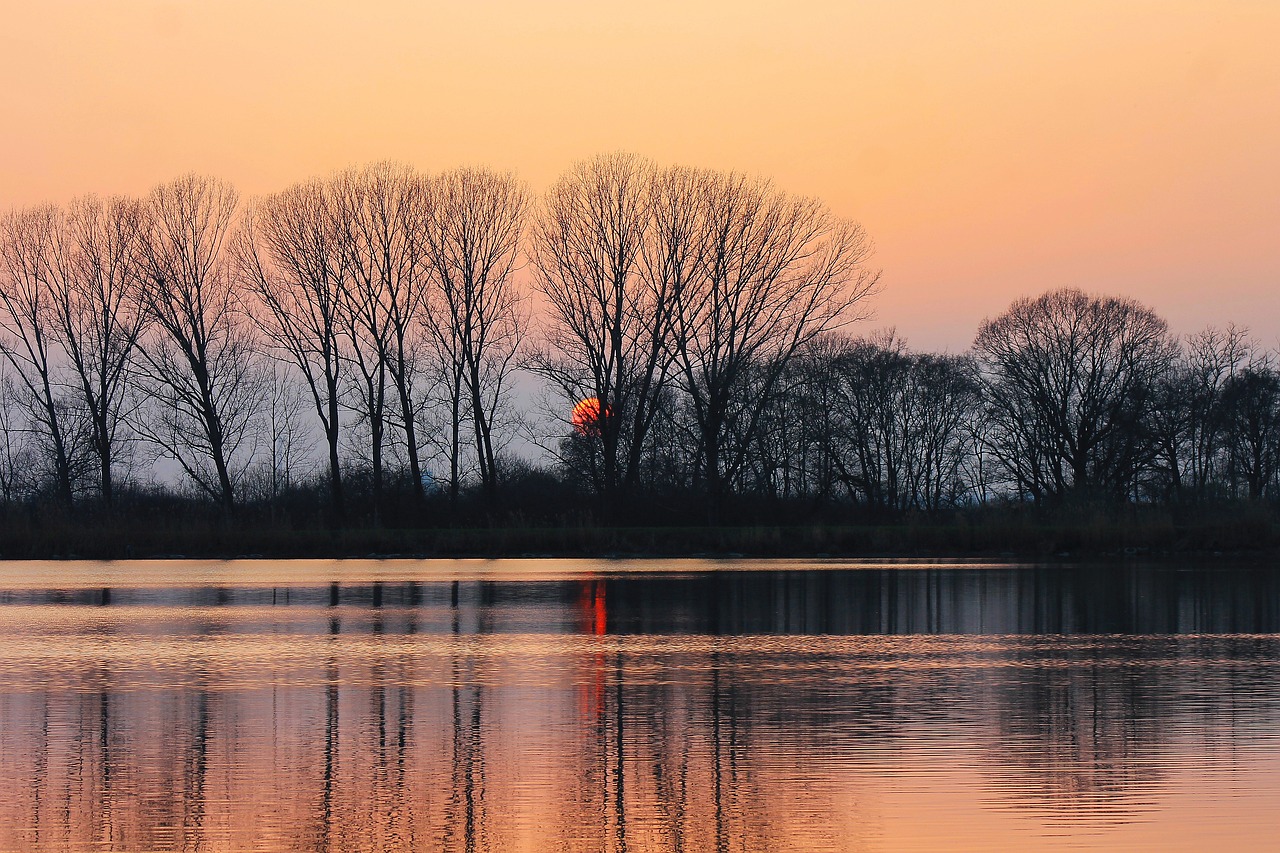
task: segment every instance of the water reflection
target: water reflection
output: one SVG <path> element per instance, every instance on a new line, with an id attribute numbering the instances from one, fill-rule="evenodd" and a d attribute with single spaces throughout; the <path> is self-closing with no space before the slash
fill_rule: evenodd
<path id="1" fill-rule="evenodd" d="M 1248 848 L 1269 842 L 1280 783 L 1280 584 L 1270 570 L 1088 567 L 879 569 L 609 575 L 514 581 L 447 579 L 211 586 L 121 585 L 59 589 L 14 583 L 0 599 L 0 849 L 716 851 L 1072 847 Z"/>

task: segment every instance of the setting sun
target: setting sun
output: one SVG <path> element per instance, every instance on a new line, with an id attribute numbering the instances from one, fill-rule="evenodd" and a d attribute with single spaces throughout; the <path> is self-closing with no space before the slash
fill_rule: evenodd
<path id="1" fill-rule="evenodd" d="M 600 403 L 597 397 L 592 396 L 579 401 L 574 407 L 571 414 L 571 422 L 575 431 L 581 435 L 590 436 L 598 436 L 600 432 L 600 424 L 602 419 L 612 413 L 606 405 L 602 414 Z"/>

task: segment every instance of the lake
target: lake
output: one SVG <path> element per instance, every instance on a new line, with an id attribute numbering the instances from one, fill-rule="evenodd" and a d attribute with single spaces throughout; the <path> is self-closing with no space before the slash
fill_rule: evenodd
<path id="1" fill-rule="evenodd" d="M 1268 565 L 1139 563 L 1032 565 L 837 561 L 372 560 L 0 563 L 0 850 L 852 851 L 857 850 L 1254 850 L 1274 843 L 1280 804 L 1280 571 Z"/>

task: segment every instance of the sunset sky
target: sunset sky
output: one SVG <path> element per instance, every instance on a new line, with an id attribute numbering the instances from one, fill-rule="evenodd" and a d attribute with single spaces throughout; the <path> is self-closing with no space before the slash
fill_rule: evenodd
<path id="1" fill-rule="evenodd" d="M 99 192 L 142 193 L 155 183 L 193 169 L 230 179 L 248 196 L 355 163 L 394 157 L 430 171 L 471 163 L 515 169 L 538 191 L 575 159 L 624 148 L 658 161 L 764 173 L 789 190 L 821 196 L 839 213 L 861 220 L 875 241 L 885 283 L 874 325 L 895 325 L 915 347 L 963 350 L 980 322 L 1018 296 L 1062 285 L 1138 297 L 1169 319 L 1176 333 L 1236 319 L 1270 347 L 1280 341 L 1280 4 L 1272 0 L 1212 2 L 1027 2 L 734 0 L 397 2 L 54 0 L 7 5 L 0 22 L 0 208 Z"/>

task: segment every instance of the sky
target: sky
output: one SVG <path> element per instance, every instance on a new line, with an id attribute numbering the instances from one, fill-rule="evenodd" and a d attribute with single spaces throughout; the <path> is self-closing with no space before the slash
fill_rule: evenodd
<path id="1" fill-rule="evenodd" d="M 1266 346 L 1280 345 L 1280 8 L 1274 0 L 1056 2 L 920 0 L 731 0 L 539 0 L 369 0 L 363 3 L 299 0 L 51 0 L 4 4 L 0 20 L 0 209 L 94 193 L 140 194 L 159 182 L 192 170 L 228 178 L 248 197 L 354 164 L 391 158 L 431 171 L 476 164 L 516 170 L 537 192 L 575 161 L 606 151 L 629 150 L 665 163 L 740 170 L 769 176 L 788 191 L 821 197 L 839 214 L 861 221 L 874 241 L 883 283 L 871 327 L 894 326 L 915 348 L 964 351 L 982 319 L 999 314 L 1015 298 L 1062 286 L 1135 297 L 1166 317 L 1177 334 L 1235 320 Z"/>

